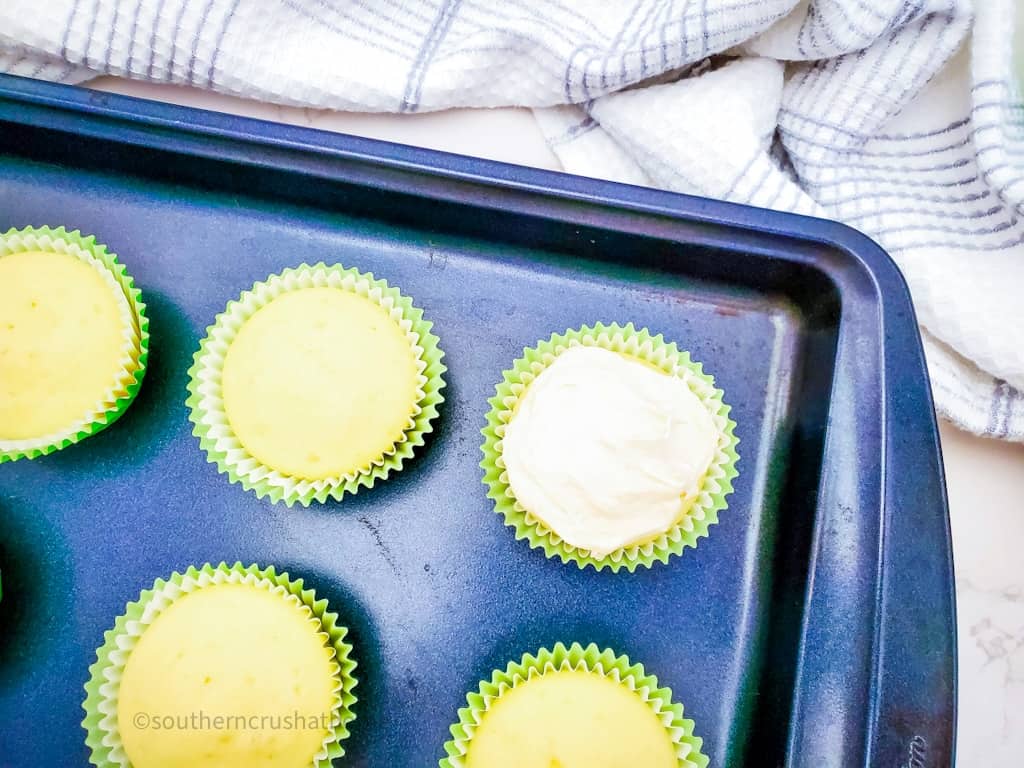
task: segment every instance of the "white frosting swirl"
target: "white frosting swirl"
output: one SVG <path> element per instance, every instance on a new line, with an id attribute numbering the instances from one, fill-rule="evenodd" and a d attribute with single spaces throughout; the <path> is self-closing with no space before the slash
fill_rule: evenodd
<path id="1" fill-rule="evenodd" d="M 560 354 L 525 390 L 503 436 L 502 454 L 512 492 L 522 506 L 568 543 L 600 557 L 632 544 L 650 539 L 672 528 L 695 499 L 716 451 L 718 432 L 707 408 L 682 379 L 660 372 L 640 361 L 599 347 L 573 346 Z"/>

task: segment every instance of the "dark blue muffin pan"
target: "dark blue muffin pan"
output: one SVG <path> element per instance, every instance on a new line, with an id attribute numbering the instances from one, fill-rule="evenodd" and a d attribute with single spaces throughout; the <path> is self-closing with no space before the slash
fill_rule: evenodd
<path id="1" fill-rule="evenodd" d="M 123 607 L 157 578 L 205 561 L 273 564 L 307 580 L 350 626 L 359 679 L 357 713 L 342 766 L 436 766 L 466 693 L 494 668 L 556 641 L 596 642 L 644 663 L 687 709 L 713 766 L 950 766 L 955 718 L 955 623 L 950 538 L 936 426 L 914 314 L 904 281 L 890 259 L 870 240 L 840 224 L 4 76 L 0 80 L 0 229 L 47 224 L 94 234 L 120 256 L 141 289 L 151 318 L 151 361 L 141 393 L 124 417 L 104 432 L 48 457 L 0 465 L 0 766 L 86 766 L 81 700 L 94 650 Z M 594 321 L 635 322 L 680 343 L 713 374 L 733 408 L 741 458 L 735 492 L 708 539 L 662 566 L 615 574 L 567 566 L 516 540 L 487 500 L 478 465 L 487 400 L 505 368 L 538 339 Z M 246 287 L 286 267 L 320 260 L 358 267 L 396 284 L 426 311 L 446 353 L 446 400 L 429 442 L 399 475 L 342 502 L 287 509 L 231 485 L 198 449 L 184 403 L 191 356 L 215 315 Z"/>

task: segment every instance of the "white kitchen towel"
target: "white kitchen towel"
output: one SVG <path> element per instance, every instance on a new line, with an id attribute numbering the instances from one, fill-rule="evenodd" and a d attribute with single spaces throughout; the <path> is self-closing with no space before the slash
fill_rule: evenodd
<path id="1" fill-rule="evenodd" d="M 571 172 L 839 219 L 867 233 L 888 249 L 902 269 L 914 295 L 939 412 L 974 433 L 1024 441 L 1024 121 L 1014 75 L 1015 0 L 744 0 L 402 0 L 0 0 L 0 71 L 67 82 L 81 82 L 101 73 L 199 86 L 259 100 L 332 109 L 409 112 L 459 106 L 532 106 L 552 149 Z"/>

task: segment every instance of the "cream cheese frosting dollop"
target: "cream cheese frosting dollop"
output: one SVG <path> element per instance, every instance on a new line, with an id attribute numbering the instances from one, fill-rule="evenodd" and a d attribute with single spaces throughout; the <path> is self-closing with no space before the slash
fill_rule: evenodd
<path id="1" fill-rule="evenodd" d="M 510 487 L 517 501 L 563 540 L 598 557 L 663 534 L 680 520 L 696 497 L 716 451 L 719 433 L 708 410 L 685 381 L 631 357 L 598 347 L 574 346 L 563 352 L 527 386 L 506 428 L 501 449 Z"/>

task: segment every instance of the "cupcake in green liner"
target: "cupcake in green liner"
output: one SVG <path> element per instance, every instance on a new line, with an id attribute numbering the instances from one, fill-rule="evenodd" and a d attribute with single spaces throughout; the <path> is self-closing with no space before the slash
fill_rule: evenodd
<path id="1" fill-rule="evenodd" d="M 702 740 L 693 735 L 693 722 L 683 718 L 683 706 L 672 701 L 670 689 L 658 687 L 658 680 L 624 655 L 574 643 L 568 648 L 559 642 L 552 650 L 542 649 L 535 655 L 525 655 L 480 683 L 479 690 L 467 696 L 468 706 L 459 710 L 459 722 L 451 727 L 452 739 L 445 744 L 446 757 L 440 761 L 441 768 L 615 768 L 628 764 L 650 768 L 706 768 L 708 760 L 701 752 Z"/>
<path id="2" fill-rule="evenodd" d="M 737 440 L 722 393 L 685 351 L 642 328 L 600 324 L 558 334 L 528 350 L 502 375 L 483 430 L 484 480 L 497 511 L 520 538 L 553 557 L 585 567 L 633 570 L 667 560 L 697 542 L 719 518 L 736 475 Z"/>
<path id="3" fill-rule="evenodd" d="M 87 683 L 83 725 L 93 765 L 106 768 L 328 768 L 343 752 L 342 742 L 354 717 L 355 663 L 343 628 L 324 600 L 273 567 L 206 565 L 156 581 L 152 589 L 144 590 L 106 633 Z"/>
<path id="4" fill-rule="evenodd" d="M 188 405 L 202 449 L 229 479 L 276 502 L 307 504 L 356 492 L 397 471 L 422 443 L 443 399 L 443 354 L 421 311 L 395 287 L 353 268 L 320 264 L 289 269 L 253 286 L 219 314 L 198 349 L 190 373 Z"/>
<path id="5" fill-rule="evenodd" d="M 90 236 L 59 229 L 29 227 L 0 234 L 0 455 L 0 462 L 41 456 L 71 445 L 111 424 L 127 409 L 140 388 L 148 358 L 149 331 L 140 292 L 116 256 Z"/>

